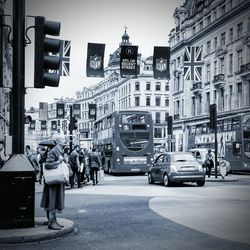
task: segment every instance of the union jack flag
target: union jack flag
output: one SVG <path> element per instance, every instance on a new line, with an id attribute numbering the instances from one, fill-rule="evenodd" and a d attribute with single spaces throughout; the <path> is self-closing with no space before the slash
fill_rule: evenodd
<path id="1" fill-rule="evenodd" d="M 184 79 L 186 80 L 190 80 L 201 81 L 202 65 L 203 64 L 202 59 L 202 50 L 200 47 L 194 46 L 196 47 L 185 47 L 184 62 Z"/>
<path id="2" fill-rule="evenodd" d="M 60 63 L 59 72 L 60 76 L 69 76 L 70 74 L 70 55 L 71 45 L 71 41 L 63 40 L 61 41 L 60 52 L 59 52 L 61 59 Z"/>

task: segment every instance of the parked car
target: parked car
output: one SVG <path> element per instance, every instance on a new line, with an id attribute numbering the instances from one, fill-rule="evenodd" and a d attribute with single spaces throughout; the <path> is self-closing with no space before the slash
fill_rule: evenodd
<path id="1" fill-rule="evenodd" d="M 205 182 L 205 173 L 204 169 L 198 162 L 195 158 L 193 154 L 188 152 L 168 152 L 159 155 L 152 164 L 148 172 L 148 183 L 151 184 L 158 182 L 162 183 L 166 186 L 170 186 L 172 182 L 180 182 L 178 183 L 187 182 L 196 182 L 198 186 L 204 186 Z"/>
<path id="2" fill-rule="evenodd" d="M 189 150 L 189 152 L 190 152 L 194 155 L 198 162 L 202 165 L 204 164 L 206 155 L 208 151 L 208 148 L 194 148 Z M 217 164 L 218 168 L 217 169 L 217 173 L 220 173 L 220 166 L 223 164 L 225 164 L 226 168 L 226 174 L 227 174 L 231 171 L 230 162 L 223 159 L 219 153 L 218 151 L 217 156 Z M 215 173 L 215 168 L 214 166 L 211 170 L 211 173 Z M 215 152 L 212 148 L 212 153 L 215 154 Z M 207 173 L 207 170 L 206 171 Z"/>

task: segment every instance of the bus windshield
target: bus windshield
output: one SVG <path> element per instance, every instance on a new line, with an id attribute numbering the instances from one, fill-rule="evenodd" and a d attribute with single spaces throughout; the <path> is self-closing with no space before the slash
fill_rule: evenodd
<path id="1" fill-rule="evenodd" d="M 150 134 L 146 132 L 144 133 L 139 133 L 141 134 L 135 133 L 120 133 L 120 137 L 121 141 L 125 148 L 126 148 L 131 151 L 138 151 L 144 149 L 148 143 L 148 142 L 150 135 Z"/>
<path id="2" fill-rule="evenodd" d="M 145 115 L 143 114 L 123 114 L 122 117 L 122 123 L 125 124 L 134 124 L 136 123 L 139 124 L 137 123 L 142 124 L 142 123 L 145 124 L 146 122 Z"/>

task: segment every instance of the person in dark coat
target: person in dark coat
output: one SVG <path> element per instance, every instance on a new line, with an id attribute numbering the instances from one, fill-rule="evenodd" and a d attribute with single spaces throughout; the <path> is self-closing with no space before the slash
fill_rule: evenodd
<path id="1" fill-rule="evenodd" d="M 211 149 L 208 149 L 208 152 L 205 157 L 205 164 L 206 168 L 208 171 L 208 176 L 210 179 L 211 171 L 211 170 L 214 166 L 214 156 Z"/>
<path id="2" fill-rule="evenodd" d="M 61 184 L 56 184 L 50 185 L 46 184 L 46 179 L 45 182 L 42 197 L 40 206 L 45 209 L 47 213 L 48 223 L 48 228 L 54 230 L 60 230 L 63 226 L 59 224 L 56 218 L 56 213 L 61 213 L 64 208 L 65 192 L 65 185 L 60 183 Z M 44 167 L 47 169 L 52 169 L 57 168 L 57 165 L 64 161 L 63 153 L 64 153 L 63 147 L 66 145 L 66 141 L 64 137 L 59 135 L 54 138 L 56 139 L 55 140 L 56 146 L 48 152 L 48 153 Z"/>
<path id="3" fill-rule="evenodd" d="M 81 186 L 80 169 L 79 153 L 78 152 L 80 148 L 79 145 L 75 145 L 74 148 L 74 149 L 71 153 L 68 159 L 68 163 L 69 163 L 71 168 L 73 172 L 73 174 L 70 178 L 70 183 L 72 189 L 74 187 L 74 183 L 75 175 L 77 178 L 77 184 L 79 189 Z"/>
<path id="4" fill-rule="evenodd" d="M 90 172 L 91 178 L 93 182 L 93 186 L 94 185 L 98 183 L 98 172 L 100 168 L 101 164 L 100 165 L 99 155 L 97 153 L 95 147 L 94 149 L 93 147 L 92 152 L 89 156 L 89 160 Z"/>

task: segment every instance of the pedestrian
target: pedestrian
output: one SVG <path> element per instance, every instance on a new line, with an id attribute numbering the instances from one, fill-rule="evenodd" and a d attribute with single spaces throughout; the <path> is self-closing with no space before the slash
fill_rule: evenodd
<path id="1" fill-rule="evenodd" d="M 211 172 L 211 170 L 214 166 L 214 157 L 211 149 L 208 149 L 208 152 L 205 157 L 205 165 L 208 173 L 208 177 L 210 178 Z"/>
<path id="2" fill-rule="evenodd" d="M 63 226 L 59 224 L 56 217 L 56 213 L 61 213 L 64 208 L 65 194 L 65 184 L 62 183 L 54 184 L 49 185 L 45 182 L 40 205 L 45 210 L 47 214 L 48 222 L 45 222 L 45 224 L 48 224 L 48 228 L 54 230 L 60 230 Z M 59 164 L 63 161 L 65 161 L 63 155 L 63 147 L 67 144 L 65 139 L 64 136 L 58 135 L 54 138 L 56 144 L 48 153 L 44 167 L 47 169 L 52 169 L 57 168 L 58 164 Z"/>
<path id="3" fill-rule="evenodd" d="M 10 156 L 5 154 L 4 142 L 2 141 L 0 141 L 0 169 L 2 168 L 9 158 L 9 157 Z"/>
<path id="4" fill-rule="evenodd" d="M 73 172 L 73 174 L 70 178 L 70 184 L 72 189 L 74 187 L 74 183 L 75 177 L 76 175 L 77 181 L 77 185 L 79 189 L 81 186 L 80 166 L 79 155 L 80 145 L 75 145 L 73 150 L 70 155 L 68 159 L 68 163 L 70 166 Z"/>
<path id="5" fill-rule="evenodd" d="M 40 184 L 42 184 L 43 176 L 43 172 L 44 166 L 47 158 L 48 152 L 55 146 L 45 146 L 47 147 L 43 147 L 40 152 L 40 161 L 39 159 L 40 166 L 39 179 L 38 179 Z"/>
<path id="6" fill-rule="evenodd" d="M 100 165 L 99 155 L 97 153 L 95 147 L 94 149 L 93 147 L 92 152 L 89 156 L 89 160 L 90 172 L 91 178 L 93 182 L 93 186 L 94 185 L 98 183 L 98 172 L 100 168 L 101 164 Z"/>
<path id="7" fill-rule="evenodd" d="M 36 177 L 36 181 L 38 181 L 38 175 L 40 171 L 39 162 L 37 158 L 37 154 L 31 149 L 30 145 L 26 145 L 25 149 L 27 157 L 29 161 L 33 167 L 35 171 Z"/>

